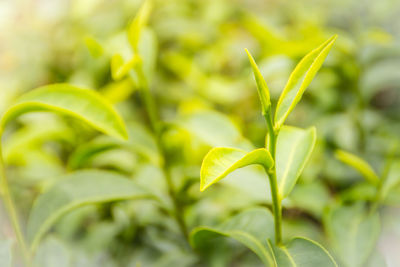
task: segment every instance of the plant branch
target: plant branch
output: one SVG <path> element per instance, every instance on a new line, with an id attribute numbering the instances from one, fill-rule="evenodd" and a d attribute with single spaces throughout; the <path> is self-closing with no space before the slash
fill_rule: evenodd
<path id="1" fill-rule="evenodd" d="M 274 217 L 275 235 L 275 241 L 276 245 L 280 245 L 282 242 L 282 213 L 281 200 L 279 194 L 277 182 L 275 161 L 276 163 L 276 148 L 277 134 L 274 129 L 273 124 L 273 120 L 270 112 L 264 115 L 267 123 L 268 133 L 268 138 L 267 147 L 274 161 L 274 164 L 272 168 L 266 169 L 267 175 L 268 173 L 270 183 L 273 208 Z"/>
<path id="2" fill-rule="evenodd" d="M 143 72 L 141 61 L 136 68 L 136 72 L 138 76 L 139 84 L 141 89 L 141 93 L 145 108 L 150 122 L 151 128 L 156 137 L 156 143 L 161 155 L 163 160 L 162 165 L 162 171 L 167 183 L 169 196 L 172 200 L 174 207 L 174 215 L 181 232 L 187 242 L 188 240 L 188 230 L 185 222 L 183 216 L 183 209 L 178 200 L 171 177 L 169 167 L 168 169 L 167 157 L 165 149 L 162 143 L 162 135 L 161 120 L 153 97 L 150 91 L 147 80 Z"/>

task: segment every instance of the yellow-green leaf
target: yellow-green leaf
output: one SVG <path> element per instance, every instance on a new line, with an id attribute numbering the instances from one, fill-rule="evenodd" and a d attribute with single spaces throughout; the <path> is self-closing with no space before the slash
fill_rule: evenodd
<path id="1" fill-rule="evenodd" d="M 9 108 L 3 116 L 0 122 L 0 128 L 3 129 L 7 123 L 22 114 L 34 111 L 50 111 L 59 113 L 64 115 L 68 115 L 83 121 L 100 131 L 109 135 L 127 140 L 127 132 L 123 121 L 111 104 L 94 91 L 80 88 L 67 84 L 54 84 L 41 87 L 31 91 L 21 96 L 14 105 Z"/>
<path id="2" fill-rule="evenodd" d="M 131 180 L 112 172 L 96 170 L 85 170 L 68 174 L 46 192 L 38 197 L 34 204 L 29 217 L 27 228 L 28 239 L 31 244 L 32 251 L 34 250 L 41 238 L 61 216 L 75 208 L 85 205 L 96 203 L 101 203 L 120 200 L 144 198 L 150 198 L 151 196 L 147 191 L 139 187 Z"/>
<path id="3" fill-rule="evenodd" d="M 314 126 L 308 129 L 303 129 L 287 126 L 281 128 L 278 136 L 276 148 L 276 169 L 279 191 L 280 196 L 282 199 L 289 195 L 309 158 L 315 144 L 316 138 L 316 130 Z"/>
<path id="4" fill-rule="evenodd" d="M 92 57 L 97 58 L 103 55 L 104 51 L 103 47 L 102 46 L 97 40 L 92 37 L 86 37 L 85 39 L 85 43 Z"/>
<path id="5" fill-rule="evenodd" d="M 140 36 L 142 30 L 145 26 L 146 25 L 151 12 L 152 6 L 151 0 L 145 0 L 134 19 L 128 28 L 128 38 L 131 45 L 135 53 L 139 52 L 138 51 L 138 47 Z"/>
<path id="6" fill-rule="evenodd" d="M 240 149 L 232 148 L 219 147 L 211 149 L 204 159 L 201 167 L 200 178 L 200 190 L 203 191 L 213 184 L 219 181 L 225 177 L 231 172 L 237 169 L 253 164 L 259 164 L 263 166 L 267 169 L 273 165 L 273 160 L 270 154 L 266 149 L 262 148 L 247 152 Z"/>
<path id="7" fill-rule="evenodd" d="M 136 55 L 132 57 L 129 61 L 125 62 L 120 54 L 115 54 L 111 59 L 111 73 L 113 80 L 119 80 L 123 78 L 128 74 L 130 70 L 134 68 L 136 64 L 140 63 L 140 57 Z"/>
<path id="8" fill-rule="evenodd" d="M 271 105 L 270 98 L 269 89 L 266 82 L 263 77 L 254 59 L 251 55 L 249 51 L 245 49 L 252 67 L 257 86 L 258 92 L 262 107 L 262 111 L 263 115 L 264 115 L 270 112 Z"/>
<path id="9" fill-rule="evenodd" d="M 345 151 L 341 150 L 336 150 L 335 153 L 336 158 L 355 169 L 368 181 L 373 184 L 376 185 L 380 183 L 380 180 L 378 176 L 370 165 L 365 161 L 359 157 L 355 155 Z"/>
<path id="10" fill-rule="evenodd" d="M 309 53 L 301 60 L 291 74 L 287 83 L 278 101 L 275 114 L 275 128 L 279 129 L 283 124 L 289 114 L 300 100 L 305 90 L 309 85 L 318 71 L 321 67 L 338 35 L 334 35 L 320 46 Z"/>

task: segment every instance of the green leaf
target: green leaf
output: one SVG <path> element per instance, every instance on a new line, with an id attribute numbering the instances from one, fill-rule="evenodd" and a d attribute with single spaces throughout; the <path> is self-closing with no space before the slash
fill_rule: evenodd
<path id="1" fill-rule="evenodd" d="M 302 59 L 291 74 L 287 83 L 278 101 L 275 114 L 275 128 L 278 129 L 281 127 L 288 116 L 300 100 L 305 90 L 309 85 L 318 71 L 321 67 L 338 35 L 334 35 L 320 46 L 313 50 Z"/>
<path id="2" fill-rule="evenodd" d="M 225 177 L 231 172 L 237 169 L 253 164 L 259 164 L 268 170 L 273 164 L 273 160 L 268 150 L 262 148 L 247 152 L 239 149 L 233 148 L 218 147 L 210 150 L 203 160 L 200 173 L 200 190 L 203 191 L 213 184 L 219 181 Z"/>
<path id="3" fill-rule="evenodd" d="M 8 122 L 20 115 L 28 112 L 37 111 L 51 111 L 70 116 L 82 120 L 96 129 L 112 136 L 124 139 L 127 139 L 127 132 L 123 121 L 111 104 L 94 91 L 83 89 L 67 84 L 54 84 L 41 87 L 31 91 L 21 96 L 14 105 L 9 108 L 2 118 L 0 124 L 2 130 Z"/>
<path id="4" fill-rule="evenodd" d="M 103 55 L 104 51 L 104 50 L 102 46 L 97 40 L 92 37 L 86 37 L 85 39 L 85 43 L 92 57 L 97 58 L 98 58 Z"/>
<path id="5" fill-rule="evenodd" d="M 144 28 L 147 23 L 149 17 L 151 12 L 152 6 L 152 4 L 150 0 L 145 0 L 134 19 L 128 28 L 128 39 L 135 53 L 138 53 L 138 49 L 139 41 L 142 29 Z"/>
<path id="6" fill-rule="evenodd" d="M 300 237 L 296 237 L 291 240 L 289 244 L 279 247 L 269 242 L 270 247 L 274 254 L 277 266 L 282 267 L 337 267 L 336 262 L 326 249 L 316 242 L 305 238 Z"/>
<path id="7" fill-rule="evenodd" d="M 10 240 L 1 240 L 0 243 L 0 266 L 3 267 L 11 267 L 12 259 L 12 245 Z"/>
<path id="8" fill-rule="evenodd" d="M 335 156 L 337 159 L 350 166 L 357 170 L 366 180 L 375 185 L 377 185 L 381 182 L 378 176 L 372 168 L 367 162 L 355 155 L 345 151 L 341 150 L 336 150 L 335 152 Z"/>
<path id="9" fill-rule="evenodd" d="M 357 203 L 351 206 L 337 207 L 330 210 L 324 218 L 324 223 L 329 240 L 331 243 L 334 251 L 344 266 L 349 267 L 358 267 L 365 266 L 367 260 L 371 255 L 376 245 L 380 232 L 380 224 L 379 215 L 376 213 L 370 213 L 368 209 L 361 203 Z"/>
<path id="10" fill-rule="evenodd" d="M 400 160 L 395 160 L 397 161 L 392 162 L 388 171 L 387 177 L 386 178 L 383 183 L 382 188 L 382 200 L 386 200 L 385 199 L 392 190 L 393 189 L 400 184 Z"/>
<path id="11" fill-rule="evenodd" d="M 140 57 L 136 56 L 136 55 L 126 62 L 125 62 L 120 54 L 115 54 L 111 59 L 111 73 L 113 80 L 117 81 L 125 77 L 129 72 L 132 69 L 139 63 L 140 63 Z"/>
<path id="12" fill-rule="evenodd" d="M 271 105 L 270 98 L 269 89 L 260 71 L 259 70 L 257 65 L 254 59 L 251 55 L 249 51 L 245 49 L 252 67 L 257 86 L 258 91 L 260 100 L 262 105 L 262 111 L 263 115 L 268 114 L 270 111 Z"/>
<path id="13" fill-rule="evenodd" d="M 32 250 L 35 249 L 41 238 L 60 217 L 66 213 L 78 207 L 89 204 L 109 202 L 119 200 L 145 198 L 151 197 L 149 193 L 143 189 L 139 187 L 132 181 L 120 175 L 111 172 L 95 170 L 85 170 L 72 173 L 67 175 L 46 192 L 38 197 L 34 204 L 29 217 L 27 228 L 27 233 L 28 239 L 31 243 Z"/>
<path id="14" fill-rule="evenodd" d="M 278 182 L 279 192 L 281 199 L 287 197 L 295 185 L 302 171 L 310 156 L 316 141 L 316 129 L 313 127 L 306 129 L 302 129 L 288 126 L 284 126 L 280 131 L 277 139 L 276 152 L 276 170 Z"/>
<path id="15" fill-rule="evenodd" d="M 215 239 L 221 236 L 229 237 L 234 239 L 246 246 L 256 254 L 266 266 L 275 266 L 273 258 L 267 246 L 267 238 L 274 238 L 274 224 L 273 217 L 270 211 L 264 208 L 252 208 L 235 215 L 219 226 L 215 227 L 198 227 L 193 230 L 190 236 L 190 241 L 193 247 L 200 250 L 207 249 L 209 252 L 210 246 L 212 249 Z"/>

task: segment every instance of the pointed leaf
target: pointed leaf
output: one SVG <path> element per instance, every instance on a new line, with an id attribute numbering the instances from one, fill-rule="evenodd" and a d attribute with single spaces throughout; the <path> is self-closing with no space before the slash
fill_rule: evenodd
<path id="1" fill-rule="evenodd" d="M 251 152 L 247 152 L 239 149 L 233 148 L 228 148 L 220 147 L 211 149 L 204 159 L 201 167 L 200 178 L 200 190 L 203 191 L 213 184 L 217 182 L 225 177 L 231 172 L 237 169 L 253 164 L 259 164 L 263 166 L 268 169 L 273 165 L 273 161 L 271 156 L 267 149 L 262 148 L 254 150 Z"/>
<path id="2" fill-rule="evenodd" d="M 84 205 L 96 203 L 101 203 L 119 200 L 145 198 L 151 197 L 149 193 L 143 189 L 139 187 L 132 181 L 118 174 L 106 171 L 94 170 L 85 170 L 72 173 L 67 175 L 46 192 L 38 197 L 34 204 L 29 217 L 27 228 L 28 239 L 31 244 L 31 248 L 34 250 L 41 238 L 60 217 L 73 209 Z"/>
<path id="3" fill-rule="evenodd" d="M 316 140 L 316 130 L 314 126 L 308 129 L 302 129 L 294 127 L 284 126 L 280 131 L 278 136 L 276 148 L 276 170 L 280 197 L 283 199 L 289 195 L 308 160 L 314 147 Z"/>
<path id="4" fill-rule="evenodd" d="M 292 239 L 289 244 L 280 247 L 276 246 L 270 242 L 269 245 L 274 254 L 277 266 L 282 267 L 337 267 L 336 262 L 326 249 L 316 242 L 305 238 L 297 237 Z"/>
<path id="5" fill-rule="evenodd" d="M 262 111 L 263 115 L 268 114 L 270 111 L 271 105 L 270 98 L 269 89 L 260 71 L 259 70 L 257 65 L 254 59 L 251 55 L 249 51 L 245 49 L 252 67 L 257 86 L 258 91 L 260 100 L 262 105 Z"/>
<path id="6" fill-rule="evenodd" d="M 242 212 L 234 216 L 219 226 L 215 227 L 198 227 L 193 230 L 190 236 L 190 241 L 193 247 L 200 250 L 204 249 L 209 250 L 217 237 L 223 236 L 233 238 L 247 247 L 257 255 L 266 266 L 275 266 L 274 263 L 273 258 L 267 246 L 267 238 L 274 238 L 274 224 L 273 217 L 270 211 L 264 208 L 253 208 Z"/>
<path id="7" fill-rule="evenodd" d="M 128 38 L 131 45 L 135 53 L 139 52 L 138 51 L 138 47 L 140 36 L 142 30 L 145 26 L 146 25 L 151 12 L 152 6 L 152 4 L 150 0 L 145 0 L 134 19 L 130 25 L 128 29 Z"/>
<path id="8" fill-rule="evenodd" d="M 94 91 L 83 89 L 67 84 L 54 84 L 41 87 L 31 91 L 21 96 L 13 106 L 11 106 L 3 116 L 0 123 L 0 128 L 3 129 L 7 123 L 22 114 L 34 111 L 50 111 L 60 113 L 64 115 L 68 115 L 81 120 L 87 123 L 96 129 L 112 136 L 124 139 L 127 139 L 127 132 L 123 121 L 111 104 Z"/>
<path id="9" fill-rule="evenodd" d="M 291 74 L 287 83 L 278 101 L 275 114 L 275 128 L 278 129 L 282 126 L 287 117 L 300 100 L 305 90 L 309 85 L 322 65 L 338 35 L 334 35 L 320 46 L 309 53 L 301 60 Z"/>
<path id="10" fill-rule="evenodd" d="M 358 171 L 366 180 L 375 185 L 377 185 L 381 182 L 378 176 L 373 169 L 367 162 L 355 155 L 345 151 L 341 150 L 336 150 L 335 153 L 335 157 L 344 163 L 352 167 Z"/>
<path id="11" fill-rule="evenodd" d="M 86 37 L 85 39 L 85 43 L 92 57 L 97 58 L 98 58 L 103 55 L 104 51 L 104 50 L 102 46 L 97 40 L 92 37 Z"/>
<path id="12" fill-rule="evenodd" d="M 365 266 L 375 247 L 380 233 L 380 224 L 379 215 L 376 213 L 370 213 L 368 209 L 361 203 L 357 203 L 351 206 L 337 207 L 330 210 L 326 215 L 324 219 L 324 223 L 329 240 L 331 243 L 335 253 L 344 266 L 349 267 L 358 267 Z"/>

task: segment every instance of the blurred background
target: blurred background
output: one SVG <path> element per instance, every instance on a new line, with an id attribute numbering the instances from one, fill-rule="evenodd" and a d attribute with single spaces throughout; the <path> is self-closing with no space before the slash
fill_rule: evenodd
<path id="1" fill-rule="evenodd" d="M 336 159 L 333 152 L 337 149 L 349 151 L 365 159 L 380 175 L 384 170 L 388 157 L 400 158 L 400 150 L 395 148 L 400 140 L 400 2 L 396 0 L 324 0 L 279 1 L 275 0 L 155 0 L 148 28 L 140 37 L 146 73 L 163 121 L 176 125 L 164 135 L 174 182 L 184 205 L 183 213 L 189 228 L 205 224 L 216 224 L 239 210 L 256 205 L 270 206 L 267 181 L 259 168 L 245 168 L 233 174 L 220 185 L 200 194 L 198 188 L 200 163 L 209 149 L 216 146 L 248 148 L 264 146 L 266 128 L 260 110 L 255 84 L 244 48 L 248 48 L 255 58 L 276 102 L 293 68 L 303 56 L 336 32 L 339 36 L 328 58 L 286 124 L 304 127 L 316 125 L 318 136 L 317 145 L 297 187 L 284 203 L 284 231 L 286 240 L 295 235 L 307 236 L 324 244 L 344 267 L 348 261 L 329 240 L 323 218 L 328 207 L 371 200 L 371 189 L 359 174 Z M 70 119 L 44 113 L 26 114 L 9 127 L 3 140 L 3 151 L 13 192 L 23 220 L 27 218 L 34 198 L 55 182 L 59 175 L 75 169 L 90 168 L 110 169 L 128 176 L 157 193 L 168 204 L 168 197 L 158 165 L 159 159 L 134 81 L 128 78 L 113 80 L 110 69 L 110 58 L 118 53 L 127 61 L 132 55 L 125 31 L 143 2 L 138 0 L 0 0 L 0 113 L 4 111 L 22 93 L 45 84 L 64 82 L 99 91 L 115 105 L 126 121 L 132 134 L 129 149 L 118 146 L 101 150 L 94 148 L 107 141 L 105 137 Z M 43 266 L 140 266 L 198 266 L 197 255 L 185 251 L 174 223 L 161 208 L 145 201 L 88 206 L 75 210 L 62 218 L 43 242 L 38 251 L 36 260 Z M 400 266 L 400 185 L 396 185 L 382 207 L 379 238 L 373 250 L 374 260 L 371 266 Z M 239 248 L 235 256 L 225 250 L 224 266 L 255 266 L 259 264 L 253 256 Z M 0 209 L 0 239 L 12 239 L 12 232 L 4 211 Z"/>

